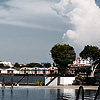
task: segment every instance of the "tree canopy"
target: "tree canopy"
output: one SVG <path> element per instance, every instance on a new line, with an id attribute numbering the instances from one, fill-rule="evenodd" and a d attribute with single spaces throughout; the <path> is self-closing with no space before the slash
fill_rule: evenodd
<path id="1" fill-rule="evenodd" d="M 45 62 L 44 67 L 48 68 L 51 67 L 51 63 L 46 63 Z"/>
<path id="2" fill-rule="evenodd" d="M 86 45 L 82 51 L 81 50 L 80 57 L 81 57 L 85 59 L 89 58 L 88 57 L 92 60 L 94 61 L 98 59 L 99 59 L 100 55 L 100 49 L 96 46 L 89 45 L 91 46 L 89 46 L 88 44 L 87 47 Z"/>
<path id="3" fill-rule="evenodd" d="M 20 64 L 17 62 L 15 62 L 14 67 L 20 67 Z"/>
<path id="4" fill-rule="evenodd" d="M 54 61 L 55 64 L 59 66 L 59 68 L 63 69 L 64 71 L 64 68 L 68 67 L 68 64 L 70 64 L 74 61 L 72 60 L 75 60 L 76 56 L 76 54 L 73 47 L 69 45 L 63 44 L 57 44 L 53 46 L 50 51 L 51 52 L 51 56 Z"/>
<path id="5" fill-rule="evenodd" d="M 43 67 L 41 64 L 37 63 L 35 63 L 23 64 L 20 66 L 20 65 L 17 61 L 14 65 L 14 67 Z"/>
<path id="6" fill-rule="evenodd" d="M 37 63 L 31 63 L 27 64 L 23 64 L 22 67 L 43 67 L 41 64 Z"/>

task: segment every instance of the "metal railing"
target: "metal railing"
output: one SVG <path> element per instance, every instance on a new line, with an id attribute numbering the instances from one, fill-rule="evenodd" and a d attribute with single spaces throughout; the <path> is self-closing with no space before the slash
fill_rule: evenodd
<path id="1" fill-rule="evenodd" d="M 45 86 L 48 86 L 54 79 L 55 81 L 56 76 L 52 78 L 51 79 Z"/>
<path id="2" fill-rule="evenodd" d="M 80 92 L 82 89 L 82 100 L 84 100 L 84 90 L 83 86 L 80 86 L 78 92 L 76 99 L 77 100 L 79 99 Z"/>
<path id="3" fill-rule="evenodd" d="M 2 87 L 4 90 L 5 87 L 4 76 L 2 79 Z"/>
<path id="4" fill-rule="evenodd" d="M 11 77 L 11 90 L 13 87 L 13 77 Z"/>
<path id="5" fill-rule="evenodd" d="M 82 100 L 84 100 L 84 90 L 83 86 L 80 86 L 77 94 L 76 100 L 80 99 L 79 98 L 80 92 L 82 89 Z M 99 96 L 100 88 L 100 84 L 99 86 L 95 96 L 94 100 L 97 100 L 98 94 Z"/>
<path id="6" fill-rule="evenodd" d="M 14 85 L 16 85 L 22 81 L 23 79 L 23 78 L 27 76 L 27 86 L 28 84 L 28 73 L 27 73 Z"/>
<path id="7" fill-rule="evenodd" d="M 96 100 L 100 90 L 100 84 L 99 86 L 95 96 L 94 100 Z"/>

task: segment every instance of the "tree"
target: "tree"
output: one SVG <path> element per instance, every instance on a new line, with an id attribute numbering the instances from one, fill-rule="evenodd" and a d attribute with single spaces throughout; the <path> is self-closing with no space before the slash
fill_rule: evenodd
<path id="1" fill-rule="evenodd" d="M 99 59 L 100 55 L 100 49 L 96 46 L 89 45 L 91 46 L 89 46 L 88 44 L 87 47 L 86 45 L 82 51 L 81 50 L 80 57 L 81 57 L 85 59 L 89 58 L 88 57 L 92 60 L 94 61 L 98 59 Z"/>
<path id="2" fill-rule="evenodd" d="M 48 63 L 48 62 L 44 64 L 44 67 L 48 68 L 51 67 L 51 63 Z"/>
<path id="3" fill-rule="evenodd" d="M 22 67 L 43 67 L 41 64 L 37 63 L 31 63 L 27 64 L 23 64 Z"/>
<path id="4" fill-rule="evenodd" d="M 74 59 L 75 61 L 76 55 L 76 54 L 73 47 L 69 45 L 63 44 L 57 44 L 53 46 L 50 51 L 51 52 L 51 56 L 54 61 L 54 64 L 55 62 L 56 66 L 59 66 L 60 73 L 61 71 L 63 74 L 66 73 L 66 66 L 67 68 L 69 63 L 70 65 L 73 61 Z"/>
<path id="5" fill-rule="evenodd" d="M 19 63 L 17 61 L 14 65 L 14 67 L 21 67 Z"/>
<path id="6" fill-rule="evenodd" d="M 0 64 L 0 68 L 5 68 L 4 64 Z"/>
<path id="7" fill-rule="evenodd" d="M 94 60 L 93 61 L 91 68 L 91 69 L 86 71 L 87 75 L 92 74 L 90 76 L 94 77 L 94 73 L 96 68 L 99 67 L 100 63 L 100 49 L 96 46 L 89 45 L 91 46 L 88 45 L 84 47 L 83 51 L 81 51 L 80 56 L 81 57 L 85 59 L 90 58 L 90 60 Z"/>

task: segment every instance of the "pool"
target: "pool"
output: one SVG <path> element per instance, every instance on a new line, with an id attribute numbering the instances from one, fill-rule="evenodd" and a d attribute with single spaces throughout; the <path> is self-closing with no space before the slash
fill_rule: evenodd
<path id="1" fill-rule="evenodd" d="M 75 100 L 78 90 L 76 89 L 49 89 L 45 88 L 47 89 L 41 88 L 15 88 L 11 90 L 10 88 L 6 88 L 4 89 L 0 89 L 0 100 Z M 87 90 L 83 91 L 85 92 L 85 100 L 94 100 L 93 98 L 95 97 L 96 91 L 97 90 Z M 99 95 L 97 100 L 100 100 L 100 93 Z M 79 100 L 81 100 L 80 98 Z"/>

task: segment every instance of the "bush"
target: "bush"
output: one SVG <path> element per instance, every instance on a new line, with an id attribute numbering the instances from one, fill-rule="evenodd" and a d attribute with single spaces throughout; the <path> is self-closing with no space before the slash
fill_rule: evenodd
<path id="1" fill-rule="evenodd" d="M 5 85 L 11 85 L 12 83 L 12 82 L 8 80 L 9 81 L 5 81 Z"/>
<path id="2" fill-rule="evenodd" d="M 75 76 L 75 80 L 73 84 L 73 85 L 77 85 L 82 84 L 83 80 L 85 79 L 82 75 L 78 74 L 79 75 Z"/>
<path id="3" fill-rule="evenodd" d="M 37 86 L 42 86 L 43 84 L 43 82 L 39 81 L 34 81 L 36 82 L 32 85 Z"/>
<path id="4" fill-rule="evenodd" d="M 100 82 L 100 71 L 96 76 L 96 81 L 99 82 Z"/>

